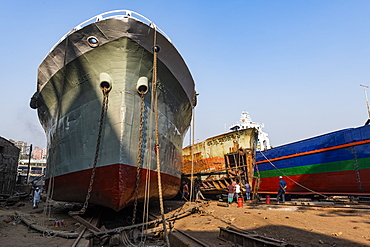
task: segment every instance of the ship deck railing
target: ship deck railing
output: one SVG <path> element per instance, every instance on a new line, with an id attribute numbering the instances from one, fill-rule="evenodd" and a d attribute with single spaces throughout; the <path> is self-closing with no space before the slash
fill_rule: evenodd
<path id="1" fill-rule="evenodd" d="M 98 22 L 102 20 L 113 18 L 119 19 L 128 18 L 132 18 L 142 22 L 147 25 L 154 29 L 160 33 L 171 43 L 172 43 L 171 39 L 165 33 L 150 20 L 144 16 L 140 14 L 130 10 L 113 10 L 115 11 L 110 11 L 102 13 L 91 18 L 81 23 L 75 27 L 73 28 L 67 33 L 51 48 L 50 52 L 69 35 L 75 32 L 92 23 Z M 118 14 L 118 13 L 122 13 L 123 14 Z"/>

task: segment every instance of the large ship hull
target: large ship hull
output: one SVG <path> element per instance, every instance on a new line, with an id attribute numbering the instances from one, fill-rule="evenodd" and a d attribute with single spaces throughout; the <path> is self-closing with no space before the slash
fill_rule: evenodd
<path id="1" fill-rule="evenodd" d="M 255 177 L 260 177 L 261 181 L 259 188 L 260 193 L 276 194 L 278 189 L 279 176 L 286 176 L 284 180 L 287 182 L 287 193 L 294 194 L 311 194 L 318 193 L 328 195 L 370 195 L 370 125 L 361 127 L 341 130 L 312 138 L 281 146 L 257 153 Z"/>
<path id="2" fill-rule="evenodd" d="M 117 211 L 128 205 L 132 205 L 135 199 L 136 169 L 133 165 L 114 164 L 98 167 L 96 173 L 96 177 L 93 184 L 91 196 L 89 200 L 93 204 L 111 208 Z M 91 175 L 91 169 L 87 169 L 54 177 L 55 189 L 52 199 L 60 201 L 81 202 L 85 199 Z M 139 192 L 138 197 L 141 202 L 145 195 L 145 183 L 148 174 L 151 178 L 149 181 L 149 200 L 158 200 L 158 185 L 157 172 L 146 169 L 143 169 L 139 178 L 140 181 L 138 190 Z M 165 198 L 170 198 L 174 196 L 178 193 L 180 182 L 179 177 L 162 173 L 162 193 Z"/>
<path id="3" fill-rule="evenodd" d="M 47 136 L 49 154 L 47 175 L 49 183 L 52 187 L 52 199 L 64 201 L 84 202 L 86 197 L 94 164 L 94 156 L 98 156 L 95 175 L 89 203 L 105 206 L 118 211 L 133 202 L 135 196 L 136 180 L 139 179 L 139 201 L 144 199 L 144 186 L 149 184 L 150 198 L 158 197 L 157 172 L 162 173 L 163 198 L 175 197 L 180 184 L 181 170 L 181 155 L 183 138 L 190 124 L 192 109 L 195 104 L 194 82 L 184 61 L 168 38 L 154 28 L 153 23 L 149 25 L 133 17 L 133 12 L 126 11 L 125 15 L 106 18 L 97 17 L 95 22 L 74 30 L 63 38 L 49 53 L 39 67 L 37 96 L 33 103 L 38 109 L 38 116 Z M 107 109 L 102 123 L 101 116 L 103 100 L 102 85 L 108 81 L 110 89 L 107 100 Z M 157 105 L 152 104 L 151 83 L 154 69 L 157 73 Z M 147 81 L 148 92 L 141 97 L 137 90 L 138 84 Z M 157 170 L 156 156 L 159 152 L 161 171 Z M 158 150 L 154 148 L 156 139 L 155 130 L 157 130 L 159 143 Z M 160 48 L 156 60 L 153 54 L 153 47 Z M 100 125 L 103 129 L 99 137 Z M 156 119 L 155 111 L 159 112 Z"/>

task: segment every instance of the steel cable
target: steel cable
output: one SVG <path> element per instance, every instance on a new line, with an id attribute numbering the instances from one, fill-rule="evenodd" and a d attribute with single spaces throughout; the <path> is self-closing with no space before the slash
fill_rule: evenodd
<path id="1" fill-rule="evenodd" d="M 320 193 L 310 189 L 299 183 L 292 179 L 288 176 L 282 171 L 278 168 L 264 155 L 262 151 L 260 151 L 260 152 L 269 163 L 277 170 L 283 175 L 289 179 L 291 181 L 301 187 L 315 194 L 317 194 L 326 198 L 327 198 L 329 197 Z"/>

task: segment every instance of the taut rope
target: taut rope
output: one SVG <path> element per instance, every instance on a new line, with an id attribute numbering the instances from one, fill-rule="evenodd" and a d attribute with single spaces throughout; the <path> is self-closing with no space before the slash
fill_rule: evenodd
<path id="1" fill-rule="evenodd" d="M 155 130 L 155 147 L 156 153 L 157 169 L 158 187 L 160 206 L 161 213 L 163 224 L 164 234 L 167 245 L 167 246 L 171 246 L 170 245 L 167 232 L 165 216 L 164 215 L 164 207 L 163 202 L 161 174 L 160 155 L 159 135 L 158 116 L 158 105 L 157 82 L 157 54 L 159 50 L 159 48 L 156 43 L 156 27 L 154 27 L 154 36 L 153 59 L 153 71 L 152 82 L 153 92 L 152 90 L 154 102 L 152 102 L 154 105 Z"/>

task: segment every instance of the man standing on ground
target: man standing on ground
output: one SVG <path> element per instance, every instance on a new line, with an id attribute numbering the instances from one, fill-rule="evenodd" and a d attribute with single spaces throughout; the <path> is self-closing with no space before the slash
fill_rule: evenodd
<path id="1" fill-rule="evenodd" d="M 277 203 L 279 203 L 280 196 L 282 199 L 282 203 L 285 203 L 285 193 L 287 185 L 285 181 L 284 181 L 282 176 L 280 176 L 279 179 L 280 179 L 279 183 L 279 187 L 277 197 Z"/>
<path id="2" fill-rule="evenodd" d="M 246 200 L 249 201 L 250 199 L 251 186 L 250 186 L 249 182 L 247 182 L 245 183 L 246 195 Z"/>
<path id="3" fill-rule="evenodd" d="M 40 202 L 41 196 L 41 190 L 40 192 L 39 187 L 36 187 L 36 190 L 34 191 L 33 200 L 33 208 L 35 208 L 33 209 L 38 208 L 38 203 Z"/>
<path id="4" fill-rule="evenodd" d="M 184 182 L 183 184 L 183 188 L 182 199 L 185 199 L 187 202 L 189 199 L 189 188 L 187 182 Z"/>
<path id="5" fill-rule="evenodd" d="M 236 201 L 238 201 L 238 198 L 241 197 L 241 190 L 240 186 L 239 181 L 237 181 L 235 187 Z"/>
<path id="6" fill-rule="evenodd" d="M 232 204 L 234 196 L 235 188 L 233 184 L 230 184 L 228 187 L 228 204 Z"/>

